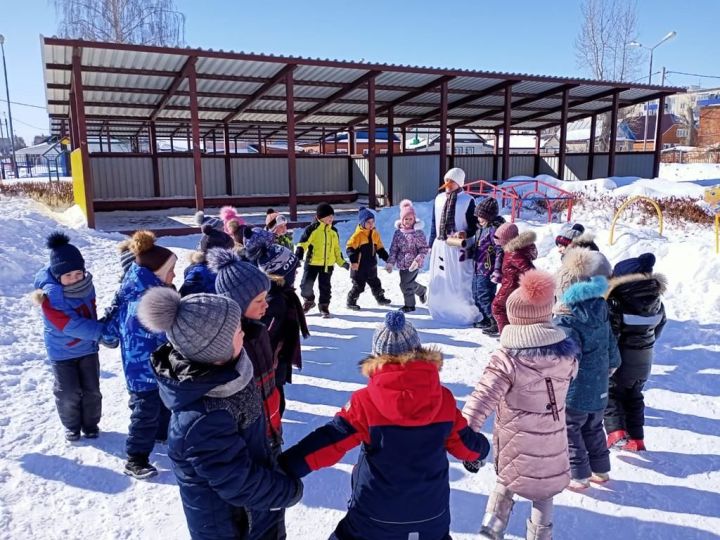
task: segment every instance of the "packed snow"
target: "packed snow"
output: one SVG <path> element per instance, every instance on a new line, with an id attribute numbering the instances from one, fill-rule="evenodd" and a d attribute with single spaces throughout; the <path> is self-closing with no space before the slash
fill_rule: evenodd
<path id="1" fill-rule="evenodd" d="M 188 539 L 177 487 L 164 446 L 157 446 L 151 458 L 161 473 L 150 481 L 134 481 L 122 473 L 129 412 L 119 350 L 101 349 L 101 388 L 105 400 L 100 439 L 67 445 L 53 402 L 51 371 L 45 356 L 40 313 L 27 299 L 35 272 L 46 263 L 45 236 L 55 228 L 65 229 L 82 252 L 95 279 L 100 311 L 107 306 L 118 283 L 120 269 L 115 246 L 122 236 L 83 229 L 77 209 L 56 215 L 30 200 L 0 198 L 0 211 L 5 218 L 0 246 L 0 405 L 4 411 L 0 423 L 0 536 L 4 538 Z M 658 257 L 656 271 L 667 275 L 670 285 L 665 301 L 670 321 L 658 346 L 652 378 L 646 390 L 648 453 L 617 452 L 612 455 L 612 480 L 604 487 L 595 486 L 581 494 L 566 491 L 555 498 L 555 535 L 556 539 L 621 537 L 665 540 L 718 538 L 720 516 L 720 257 L 714 254 L 714 236 L 710 226 L 668 226 L 661 238 L 654 224 L 640 225 L 629 218 L 620 222 L 613 247 L 607 244 L 611 215 L 589 205 L 575 209 L 575 219 L 596 233 L 599 247 L 613 262 L 651 250 Z M 372 333 L 388 309 L 376 306 L 369 292 L 360 297 L 361 312 L 350 312 L 344 306 L 351 279 L 345 271 L 337 268 L 333 276 L 332 320 L 321 319 L 315 311 L 307 318 L 312 335 L 304 344 L 303 370 L 286 389 L 288 404 L 283 424 L 286 447 L 328 420 L 364 382 L 356 364 L 369 352 Z M 441 377 L 462 405 L 479 377 L 497 341 L 472 328 L 451 328 L 434 323 L 423 306 L 408 318 L 416 325 L 424 344 L 440 346 L 446 358 Z M 354 450 L 336 466 L 310 475 L 306 480 L 304 500 L 286 513 L 289 539 L 326 539 L 343 514 L 350 491 L 350 473 L 357 454 Z M 473 476 L 451 458 L 452 535 L 456 540 L 475 538 L 495 476 L 490 464 Z M 543 222 L 544 215 L 526 213 L 518 224 L 521 230 L 531 228 L 538 234 L 539 268 L 553 271 L 560 266 L 553 239 L 563 224 Z M 159 242 L 179 254 L 178 277 L 200 236 L 164 237 Z M 506 538 L 523 538 L 530 503 L 521 500 L 514 510 Z M 377 224 L 385 242 L 390 243 L 397 207 L 378 212 Z M 398 274 L 381 272 L 383 284 L 395 307 L 402 305 Z M 415 203 L 429 233 L 431 204 Z M 620 190 L 615 178 L 593 181 L 606 192 Z M 350 221 L 337 225 L 343 244 L 356 224 Z M 626 188 L 647 189 L 641 183 L 627 182 Z M 490 423 L 482 430 L 490 437 Z"/>

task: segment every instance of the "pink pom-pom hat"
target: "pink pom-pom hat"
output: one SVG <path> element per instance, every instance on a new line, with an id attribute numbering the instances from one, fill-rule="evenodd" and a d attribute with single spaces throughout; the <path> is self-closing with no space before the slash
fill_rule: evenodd
<path id="1" fill-rule="evenodd" d="M 519 287 L 509 296 L 506 305 L 508 318 L 511 325 L 526 325 L 546 323 L 551 319 L 555 296 L 555 278 L 550 274 L 540 270 L 530 270 L 520 277 Z"/>

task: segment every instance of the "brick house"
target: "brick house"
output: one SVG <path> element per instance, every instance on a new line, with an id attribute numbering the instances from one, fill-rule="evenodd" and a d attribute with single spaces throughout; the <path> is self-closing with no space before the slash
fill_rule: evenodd
<path id="1" fill-rule="evenodd" d="M 664 113 L 661 118 L 662 140 L 663 148 L 669 148 L 675 146 L 684 144 L 688 135 L 687 130 L 682 119 L 678 116 L 668 113 Z M 633 151 L 642 151 L 646 139 L 645 132 L 645 115 L 638 116 L 627 118 L 624 122 L 627 127 L 635 137 L 633 145 Z M 650 114 L 647 119 L 647 128 L 648 132 L 647 137 L 646 150 L 650 151 L 654 149 L 654 142 L 656 130 L 657 114 Z"/>
<path id="2" fill-rule="evenodd" d="M 720 105 L 713 105 L 704 107 L 700 109 L 700 119 L 698 131 L 698 145 L 702 147 L 708 147 L 720 145 Z"/>

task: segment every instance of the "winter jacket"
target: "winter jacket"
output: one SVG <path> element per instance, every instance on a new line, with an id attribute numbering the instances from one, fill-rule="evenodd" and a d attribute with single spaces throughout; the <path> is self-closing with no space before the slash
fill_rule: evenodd
<path id="1" fill-rule="evenodd" d="M 193 540 L 259 539 L 282 519 L 282 512 L 273 511 L 293 504 L 298 497 L 300 486 L 296 481 L 287 477 L 274 466 L 266 435 L 261 399 L 253 380 L 252 365 L 244 353 L 237 361 L 221 366 L 204 365 L 188 362 L 167 343 L 152 355 L 152 363 L 162 401 L 172 412 L 168 438 L 168 452 L 178 484 L 190 534 Z"/>
<path id="2" fill-rule="evenodd" d="M 275 238 L 276 243 L 292 251 L 293 249 L 293 244 L 292 237 L 288 234 L 284 234 L 280 235 L 276 235 L 276 240 Z"/>
<path id="3" fill-rule="evenodd" d="M 578 374 L 571 384 L 567 398 L 567 407 L 582 412 L 594 412 L 603 411 L 607 405 L 609 377 L 610 371 L 618 368 L 621 362 L 616 339 L 611 329 L 607 304 L 604 298 L 608 286 L 607 279 L 602 276 L 595 276 L 589 281 L 581 281 L 570 286 L 561 296 L 561 305 L 557 308 L 554 323 L 565 330 L 569 337 L 579 344 L 581 351 L 578 359 L 579 365 Z"/>
<path id="4" fill-rule="evenodd" d="M 71 298 L 65 297 L 62 285 L 57 281 L 47 267 L 38 272 L 34 281 L 34 286 L 37 290 L 35 296 L 42 309 L 44 328 L 44 340 L 48 356 L 51 361 L 61 361 L 77 358 L 98 352 L 98 344 L 103 328 L 103 324 L 97 320 L 96 301 L 94 288 L 85 298 Z"/>
<path id="5" fill-rule="evenodd" d="M 254 378 L 262 399 L 264 415 L 267 422 L 267 435 L 273 448 L 281 446 L 282 440 L 282 434 L 280 408 L 280 395 L 277 389 L 275 371 L 277 367 L 267 328 L 263 323 L 242 317 L 242 329 L 245 334 L 244 341 L 244 346 L 253 366 L 254 372 Z"/>
<path id="6" fill-rule="evenodd" d="M 520 276 L 529 270 L 534 269 L 533 261 L 538 257 L 537 249 L 534 243 L 536 239 L 535 233 L 531 231 L 526 231 L 507 243 L 503 248 L 502 265 L 502 278 L 500 287 L 492 303 L 492 313 L 497 322 L 500 331 L 509 324 L 506 312 L 506 302 L 511 293 L 515 291 L 519 285 Z"/>
<path id="7" fill-rule="evenodd" d="M 422 350 L 400 356 L 384 356 L 367 358 L 361 365 L 363 374 L 370 378 L 368 386 L 353 393 L 347 405 L 327 424 L 311 433 L 280 457 L 281 463 L 291 476 L 302 477 L 312 471 L 335 464 L 353 447 L 362 444 L 359 458 L 352 475 L 352 493 L 347 514 L 336 531 L 338 537 L 344 539 L 361 539 L 406 540 L 411 532 L 419 532 L 419 538 L 443 539 L 447 537 L 450 521 L 448 464 L 446 451 L 463 460 L 474 460 L 486 457 L 490 447 L 484 436 L 469 429 L 457 406 L 452 393 L 440 384 L 439 369 L 442 364 L 441 352 Z"/>
<path id="8" fill-rule="evenodd" d="M 467 239 L 475 235 L 477 228 L 477 221 L 474 215 L 476 205 L 475 200 L 472 196 L 461 190 L 457 197 L 456 203 L 454 228 L 455 232 L 466 232 Z M 439 233 L 439 229 L 442 216 L 442 212 L 448 195 L 445 193 L 440 193 L 436 197 L 434 202 L 430 236 L 428 243 L 431 248 Z"/>
<path id="9" fill-rule="evenodd" d="M 271 287 L 267 297 L 268 308 L 262 322 L 267 328 L 276 366 L 275 375 L 276 385 L 281 386 L 292 381 L 292 367 L 302 369 L 301 335 L 305 338 L 309 337 L 309 333 L 302 304 L 293 287 L 287 285 L 285 281 L 280 278 L 271 278 Z"/>
<path id="10" fill-rule="evenodd" d="M 338 231 L 335 227 L 316 220 L 304 230 L 300 240 L 296 247 L 296 255 L 301 261 L 306 254 L 306 264 L 313 266 L 323 266 L 325 271 L 334 265 L 343 266 L 345 263 L 340 247 Z"/>
<path id="11" fill-rule="evenodd" d="M 115 307 L 113 313 L 108 315 L 108 322 L 104 333 L 109 337 L 120 340 L 122 359 L 127 388 L 129 392 L 142 392 L 157 389 L 157 382 L 150 364 L 150 355 L 168 340 L 164 333 L 152 333 L 142 326 L 137 315 L 138 305 L 145 292 L 152 287 L 166 286 L 150 269 L 133 263 L 123 279 L 119 289 L 116 294 L 113 303 Z"/>
<path id="12" fill-rule="evenodd" d="M 191 257 L 191 264 L 184 270 L 184 281 L 179 291 L 182 297 L 190 294 L 203 293 L 216 294 L 215 286 L 216 274 L 210 270 L 205 259 L 205 255 L 201 252 L 194 252 Z"/>
<path id="13" fill-rule="evenodd" d="M 346 243 L 346 248 L 349 261 L 352 264 L 358 264 L 358 273 L 362 273 L 376 269 L 377 265 L 377 255 L 383 260 L 387 261 L 389 256 L 383 245 L 380 235 L 376 228 L 368 230 L 358 225 L 355 230 Z"/>
<path id="14" fill-rule="evenodd" d="M 418 268 L 422 268 L 429 249 L 425 235 L 423 231 L 423 225 L 422 221 L 416 221 L 413 229 L 409 230 L 400 228 L 400 223 L 398 220 L 395 225 L 396 229 L 393 236 L 390 249 L 389 256 L 386 262 L 400 270 L 408 270 L 414 261 L 417 264 Z"/>
<path id="15" fill-rule="evenodd" d="M 463 414 L 473 430 L 479 431 L 489 416 L 496 411 L 493 435 L 493 443 L 495 467 L 499 482 L 512 491 L 530 500 L 542 500 L 560 493 L 570 482 L 570 473 L 565 415 L 565 399 L 571 379 L 577 374 L 578 346 L 572 340 L 567 339 L 544 347 L 510 350 L 502 348 L 493 354 L 481 378 L 463 408 Z"/>
<path id="16" fill-rule="evenodd" d="M 502 269 L 503 248 L 496 243 L 494 237 L 496 229 L 506 221 L 502 216 L 498 216 L 494 220 L 485 227 L 479 227 L 474 237 L 474 248 L 473 259 L 475 262 L 474 273 L 486 277 L 490 277 L 494 274 L 501 274 Z"/>
<path id="17" fill-rule="evenodd" d="M 610 320 L 614 333 L 618 339 L 618 344 L 622 360 L 622 364 L 615 378 L 632 386 L 637 380 L 648 380 L 652 364 L 654 346 L 666 323 L 666 316 L 664 306 L 660 298 L 667 288 L 666 278 L 660 274 L 632 274 L 610 279 L 608 291 L 606 295 L 610 312 Z"/>

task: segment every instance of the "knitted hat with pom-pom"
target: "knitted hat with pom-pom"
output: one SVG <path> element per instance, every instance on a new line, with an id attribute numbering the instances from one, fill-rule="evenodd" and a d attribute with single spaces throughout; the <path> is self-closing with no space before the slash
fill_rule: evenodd
<path id="1" fill-rule="evenodd" d="M 498 204 L 495 198 L 491 197 L 487 197 L 478 203 L 475 209 L 475 216 L 479 218 L 485 219 L 486 221 L 490 222 L 496 219 L 499 213 L 499 209 Z"/>
<path id="2" fill-rule="evenodd" d="M 134 233 L 131 238 L 129 246 L 130 251 L 135 255 L 135 263 L 146 268 L 157 274 L 166 274 L 166 269 L 173 265 L 177 259 L 173 252 L 166 248 L 155 244 L 155 235 L 149 231 L 141 230 Z M 159 276 L 162 280 L 165 276 Z"/>
<path id="3" fill-rule="evenodd" d="M 231 360 L 234 355 L 233 340 L 241 321 L 242 310 L 234 300 L 225 297 L 211 294 L 192 294 L 183 298 L 174 290 L 168 287 L 153 287 L 146 292 L 140 302 L 138 309 L 139 320 L 146 328 L 154 332 L 164 332 L 174 348 L 188 360 L 201 363 L 217 363 Z"/>
<path id="4" fill-rule="evenodd" d="M 495 232 L 494 238 L 497 244 L 502 247 L 510 241 L 517 237 L 519 233 L 518 227 L 513 223 L 505 223 L 499 226 Z"/>
<path id="5" fill-rule="evenodd" d="M 218 294 L 233 299 L 239 305 L 243 312 L 246 311 L 251 302 L 261 293 L 270 289 L 270 282 L 268 278 L 259 268 L 247 262 L 243 262 L 237 254 L 229 250 L 214 248 L 209 251 L 207 256 L 209 268 L 217 274 L 215 286 Z"/>
<path id="6" fill-rule="evenodd" d="M 519 286 L 508 298 L 506 305 L 508 319 L 510 324 L 504 328 L 501 337 L 501 343 L 503 347 L 516 349 L 540 347 L 560 342 L 565 338 L 565 333 L 550 323 L 555 295 L 555 281 L 553 276 L 546 272 L 538 270 L 529 270 L 520 277 Z"/>
<path id="7" fill-rule="evenodd" d="M 406 321 L 403 311 L 392 311 L 386 314 L 385 323 L 378 326 L 373 336 L 372 345 L 372 354 L 376 356 L 385 354 L 390 355 L 399 355 L 417 350 L 422 346 L 418 335 L 413 325 Z"/>
<path id="8" fill-rule="evenodd" d="M 585 229 L 582 224 L 577 223 L 570 227 L 565 227 L 555 239 L 556 246 L 568 247 L 575 239 L 579 237 L 584 233 Z"/>
<path id="9" fill-rule="evenodd" d="M 64 274 L 85 269 L 85 262 L 78 248 L 71 244 L 68 236 L 61 232 L 57 231 L 52 233 L 48 236 L 46 244 L 50 251 L 50 272 L 57 280 Z"/>
<path id="10" fill-rule="evenodd" d="M 214 229 L 222 231 L 224 224 L 223 220 L 217 217 L 209 216 L 205 215 L 204 211 L 198 210 L 195 214 L 194 218 L 197 225 L 202 228 L 203 226 L 208 225 Z"/>
<path id="11" fill-rule="evenodd" d="M 371 220 L 376 218 L 373 212 L 367 208 L 361 207 L 358 212 L 358 221 L 360 226 L 364 227 L 367 221 Z"/>
<path id="12" fill-rule="evenodd" d="M 612 273 L 613 277 L 617 277 L 625 275 L 638 273 L 647 274 L 652 274 L 656 259 L 652 253 L 643 253 L 639 257 L 626 259 L 616 264 Z"/>
<path id="13" fill-rule="evenodd" d="M 405 199 L 400 202 L 400 218 L 401 220 L 410 215 L 416 219 L 416 213 L 414 207 L 412 203 L 409 199 Z"/>
<path id="14" fill-rule="evenodd" d="M 222 228 L 218 229 L 214 227 L 209 223 L 202 224 L 201 230 L 203 235 L 200 240 L 198 248 L 201 252 L 206 254 L 210 248 L 219 248 L 230 249 L 234 246 L 234 242 L 231 236 L 225 233 Z"/>

